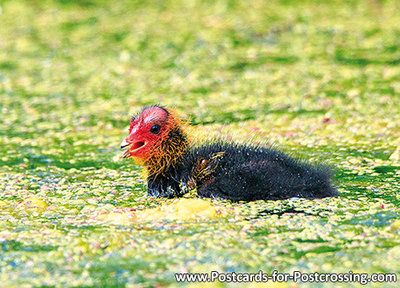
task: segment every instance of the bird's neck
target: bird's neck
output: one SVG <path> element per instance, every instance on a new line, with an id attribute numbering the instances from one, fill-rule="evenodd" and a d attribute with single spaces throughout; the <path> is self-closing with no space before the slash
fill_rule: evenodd
<path id="1" fill-rule="evenodd" d="M 189 148 L 189 142 L 188 137 L 184 130 L 180 127 L 174 127 L 169 133 L 165 140 L 160 143 L 154 150 L 151 157 L 146 161 L 145 165 L 146 173 L 148 177 L 156 177 L 165 173 L 169 169 L 176 166 L 183 158 L 185 154 Z"/>

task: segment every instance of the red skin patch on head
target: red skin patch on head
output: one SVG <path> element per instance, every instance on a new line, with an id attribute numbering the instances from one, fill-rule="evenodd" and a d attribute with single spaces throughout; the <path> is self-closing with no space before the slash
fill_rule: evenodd
<path id="1" fill-rule="evenodd" d="M 140 160 L 146 161 L 151 155 L 151 154 L 154 149 L 164 138 L 168 133 L 171 127 L 171 123 L 168 110 L 158 107 L 150 107 L 141 112 L 141 113 L 130 122 L 129 135 L 125 140 L 132 145 L 129 147 L 130 157 L 134 157 Z M 157 133 L 150 132 L 154 124 L 160 126 L 160 131 Z"/>
<path id="2" fill-rule="evenodd" d="M 129 131 L 129 135 L 123 143 L 125 148 L 129 144 L 128 150 L 124 152 L 124 158 L 131 157 L 138 163 L 144 165 L 146 169 L 147 175 L 152 175 L 161 173 L 181 157 L 186 150 L 189 144 L 185 130 L 186 122 L 181 119 L 176 112 L 170 109 L 156 106 L 145 109 L 138 115 L 131 120 Z M 176 129 L 175 134 L 170 134 L 170 132 Z M 179 137 L 176 135 L 182 135 Z"/>
<path id="3" fill-rule="evenodd" d="M 168 112 L 162 108 L 157 107 L 153 107 L 145 110 L 140 114 L 143 118 L 145 122 L 162 121 L 166 121 L 168 117 Z"/>
<path id="4" fill-rule="evenodd" d="M 166 122 L 168 118 L 168 112 L 162 108 L 158 107 L 151 107 L 143 111 L 131 121 L 129 129 L 129 134 L 131 134 L 132 130 L 139 125 L 141 126 L 147 123 L 149 123 Z"/>
<path id="5" fill-rule="evenodd" d="M 129 132 L 130 134 L 133 128 L 133 127 L 139 124 L 143 125 L 143 123 L 164 122 L 168 119 L 168 112 L 162 108 L 158 107 L 152 107 L 143 111 L 136 117 L 130 123 L 130 127 Z"/>

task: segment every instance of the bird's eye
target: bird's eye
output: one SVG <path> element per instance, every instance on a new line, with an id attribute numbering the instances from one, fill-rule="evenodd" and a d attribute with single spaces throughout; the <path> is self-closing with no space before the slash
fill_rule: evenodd
<path id="1" fill-rule="evenodd" d="M 160 132 L 161 128 L 161 126 L 157 124 L 156 124 L 152 126 L 150 130 L 150 132 L 154 134 L 158 134 Z"/>

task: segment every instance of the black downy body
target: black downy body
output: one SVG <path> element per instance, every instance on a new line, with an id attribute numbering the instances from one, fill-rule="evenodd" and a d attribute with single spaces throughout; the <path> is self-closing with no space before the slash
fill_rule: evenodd
<path id="1" fill-rule="evenodd" d="M 197 188 L 197 194 L 202 197 L 221 198 L 236 201 L 273 200 L 293 198 L 294 197 L 311 199 L 337 196 L 337 192 L 331 185 L 331 170 L 327 167 L 314 165 L 291 157 L 271 148 L 262 147 L 218 141 L 217 142 L 197 147 L 191 147 L 174 165 L 170 165 L 164 172 L 147 178 L 149 195 L 155 197 L 180 197 L 191 189 Z"/>

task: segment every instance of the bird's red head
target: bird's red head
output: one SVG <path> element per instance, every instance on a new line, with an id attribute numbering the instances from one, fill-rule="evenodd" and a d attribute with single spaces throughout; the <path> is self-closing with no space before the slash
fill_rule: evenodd
<path id="1" fill-rule="evenodd" d="M 139 114 L 131 119 L 129 131 L 129 135 L 121 144 L 121 148 L 128 148 L 120 157 L 125 158 L 132 157 L 138 162 L 148 165 L 154 165 L 153 169 L 160 170 L 164 168 L 155 166 L 165 166 L 167 161 L 172 161 L 175 155 L 180 155 L 183 150 L 187 148 L 186 135 L 182 132 L 182 124 L 180 118 L 173 110 L 159 106 L 152 106 L 143 109 Z"/>

